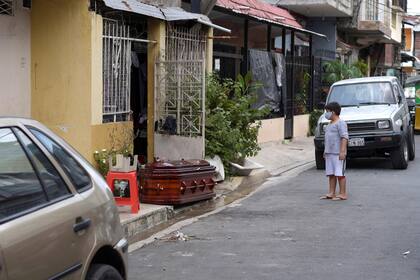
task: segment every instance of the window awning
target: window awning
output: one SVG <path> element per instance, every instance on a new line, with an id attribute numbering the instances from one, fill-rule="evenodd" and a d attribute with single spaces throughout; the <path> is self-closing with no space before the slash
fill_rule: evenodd
<path id="1" fill-rule="evenodd" d="M 192 20 L 204 25 L 229 33 L 231 32 L 230 30 L 221 26 L 212 23 L 208 17 L 204 15 L 195 13 L 188 12 L 178 7 L 159 7 L 147 4 L 145 4 L 135 0 L 103 0 L 106 6 L 113 9 L 117 10 L 130 12 L 147 16 L 167 21 L 183 21 Z"/>

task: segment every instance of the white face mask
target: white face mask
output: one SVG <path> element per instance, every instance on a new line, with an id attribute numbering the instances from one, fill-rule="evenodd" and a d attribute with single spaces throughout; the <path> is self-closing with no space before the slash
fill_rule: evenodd
<path id="1" fill-rule="evenodd" d="M 324 116 L 325 116 L 326 119 L 331 120 L 332 116 L 332 112 L 326 112 Z"/>

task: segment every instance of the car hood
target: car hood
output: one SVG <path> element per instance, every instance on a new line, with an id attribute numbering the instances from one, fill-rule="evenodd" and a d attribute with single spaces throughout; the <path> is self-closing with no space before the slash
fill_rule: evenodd
<path id="1" fill-rule="evenodd" d="M 341 110 L 340 118 L 346 121 L 357 121 L 377 119 L 387 119 L 391 118 L 392 113 L 397 109 L 397 105 L 368 105 L 370 106 L 348 107 L 343 107 Z M 323 115 L 320 122 L 329 122 Z"/>

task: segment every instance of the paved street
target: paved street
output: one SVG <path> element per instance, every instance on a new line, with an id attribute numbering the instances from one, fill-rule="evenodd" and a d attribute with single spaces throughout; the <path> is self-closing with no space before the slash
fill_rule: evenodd
<path id="1" fill-rule="evenodd" d="M 322 172 L 312 169 L 286 182 L 279 178 L 270 180 L 267 187 L 245 200 L 235 207 L 228 208 L 182 229 L 183 233 L 191 237 L 189 241 L 158 241 L 130 254 L 130 279 L 294 279 L 299 280 L 312 279 L 352 279 L 398 279 L 411 280 L 420 279 L 420 136 L 417 136 L 417 159 L 404 171 L 393 170 L 387 161 L 361 161 L 351 162 L 347 173 L 348 177 L 349 200 L 341 202 L 319 200 L 318 197 L 327 191 L 327 181 Z M 407 251 L 411 252 L 404 256 Z"/>

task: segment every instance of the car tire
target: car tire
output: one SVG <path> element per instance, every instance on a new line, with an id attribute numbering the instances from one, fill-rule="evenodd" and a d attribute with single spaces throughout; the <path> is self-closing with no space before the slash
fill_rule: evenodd
<path id="1" fill-rule="evenodd" d="M 411 125 L 410 130 L 410 132 L 408 138 L 408 146 L 409 160 L 412 161 L 415 159 L 415 142 L 414 129 Z"/>
<path id="2" fill-rule="evenodd" d="M 409 155 L 407 141 L 405 137 L 403 137 L 399 148 L 395 149 L 391 154 L 391 159 L 392 165 L 394 169 L 406 169 L 408 165 L 408 153 Z"/>
<path id="3" fill-rule="evenodd" d="M 87 274 L 86 280 L 123 280 L 123 278 L 117 270 L 113 267 L 109 265 L 103 264 L 93 264 L 89 270 Z"/>
<path id="4" fill-rule="evenodd" d="M 323 151 L 319 151 L 315 150 L 315 154 L 316 168 L 319 170 L 324 170 L 325 168 L 325 161 L 323 153 Z"/>

